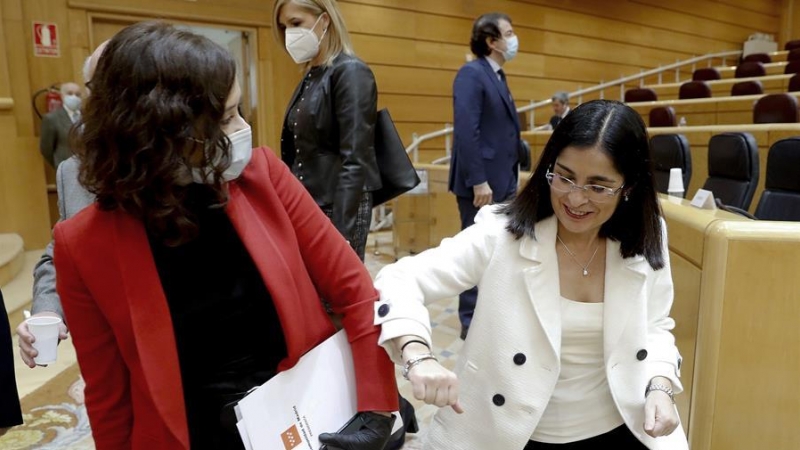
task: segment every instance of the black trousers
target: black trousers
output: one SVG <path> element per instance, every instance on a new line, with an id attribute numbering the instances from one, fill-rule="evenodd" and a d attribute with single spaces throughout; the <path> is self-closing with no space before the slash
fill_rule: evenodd
<path id="1" fill-rule="evenodd" d="M 4 428 L 22 424 L 22 416 L 20 408 L 20 403 L 15 379 L 14 364 L 14 351 L 12 345 L 12 337 L 3 298 L 2 291 L 0 291 L 0 428 Z"/>
<path id="2" fill-rule="evenodd" d="M 478 291 L 477 287 L 473 287 L 459 294 L 459 303 L 458 307 L 459 317 L 462 327 L 469 327 L 476 307 Z M 478 212 L 478 208 L 473 206 L 473 198 L 457 197 L 457 201 L 461 222 L 461 229 L 463 230 L 474 224 L 474 219 Z"/>
<path id="3" fill-rule="evenodd" d="M 364 192 L 360 201 L 358 210 L 356 216 L 356 225 L 355 234 L 351 239 L 351 246 L 363 262 L 365 260 L 366 244 L 371 224 L 372 216 L 372 192 Z M 331 219 L 333 212 L 333 205 L 322 207 L 323 212 Z"/>
<path id="4" fill-rule="evenodd" d="M 628 428 L 625 424 L 624 424 L 606 433 L 583 440 L 561 444 L 553 444 L 531 441 L 525 446 L 524 450 L 595 450 L 608 448 L 616 450 L 648 450 L 646 446 L 639 441 Z"/>
<path id="5" fill-rule="evenodd" d="M 463 329 L 470 326 L 477 302 L 478 291 L 477 287 L 473 287 L 459 294 L 459 318 Z M 474 224 L 474 220 L 479 210 L 473 203 L 473 198 L 461 197 L 456 197 L 461 221 L 461 231 Z M 514 198 L 514 193 L 510 193 L 503 202 L 507 202 Z"/>

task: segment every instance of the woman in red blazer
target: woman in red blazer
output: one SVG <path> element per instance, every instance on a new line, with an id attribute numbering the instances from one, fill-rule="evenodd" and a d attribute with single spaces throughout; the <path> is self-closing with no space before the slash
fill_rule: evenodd
<path id="1" fill-rule="evenodd" d="M 354 354 L 359 409 L 365 427 L 352 435 L 322 434 L 319 438 L 332 446 L 351 449 L 382 450 L 393 423 L 390 412 L 398 408 L 393 366 L 377 343 L 380 328 L 373 326 L 374 304 L 378 296 L 361 261 L 303 188 L 268 148 L 252 149 L 250 130 L 237 111 L 242 93 L 235 79 L 235 63 L 228 52 L 204 38 L 161 23 L 147 22 L 130 26 L 112 38 L 100 58 L 91 83 L 92 94 L 83 111 L 83 130 L 76 143 L 81 161 L 81 182 L 98 198 L 95 204 L 55 228 L 55 260 L 58 276 L 57 285 L 86 383 L 86 402 L 97 449 L 213 449 L 244 448 L 229 417 L 232 402 L 279 371 L 292 367 L 300 357 L 336 331 L 319 300 L 323 296 L 341 316 Z"/>

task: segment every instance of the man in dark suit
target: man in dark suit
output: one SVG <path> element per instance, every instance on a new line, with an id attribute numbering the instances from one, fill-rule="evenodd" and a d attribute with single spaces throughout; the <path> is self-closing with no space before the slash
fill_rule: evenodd
<path id="1" fill-rule="evenodd" d="M 474 22 L 470 46 L 476 59 L 464 65 L 459 71 L 454 82 L 454 143 L 450 169 L 449 190 L 456 195 L 463 229 L 473 224 L 475 215 L 480 207 L 509 199 L 515 195 L 518 181 L 518 161 L 521 143 L 518 116 L 502 67 L 516 55 L 519 47 L 518 39 L 513 30 L 510 17 L 501 13 L 489 13 L 481 16 Z M 459 312 L 462 328 L 461 337 L 465 339 L 474 311 L 478 290 L 474 288 L 461 294 L 459 301 Z"/>
<path id="2" fill-rule="evenodd" d="M 562 91 L 560 91 L 555 93 L 551 99 L 554 114 L 549 120 L 550 129 L 554 129 L 566 115 L 570 112 L 569 101 L 569 93 Z"/>
<path id="3" fill-rule="evenodd" d="M 533 129 L 535 131 L 552 131 L 570 111 L 569 102 L 569 93 L 562 91 L 558 91 L 551 98 L 551 105 L 554 113 L 551 117 L 548 122 Z"/>
<path id="4" fill-rule="evenodd" d="M 69 143 L 69 132 L 72 126 L 79 118 L 79 112 L 82 99 L 80 86 L 73 82 L 68 82 L 61 85 L 61 94 L 63 106 L 45 115 L 42 119 L 40 142 L 40 150 L 44 158 L 53 168 L 57 168 L 60 163 L 69 158 L 72 154 Z"/>

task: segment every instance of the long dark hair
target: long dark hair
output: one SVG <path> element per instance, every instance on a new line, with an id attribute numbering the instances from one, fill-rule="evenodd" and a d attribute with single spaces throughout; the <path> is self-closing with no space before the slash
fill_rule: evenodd
<path id="1" fill-rule="evenodd" d="M 527 235 L 533 237 L 536 223 L 554 214 L 546 173 L 566 147 L 581 149 L 596 147 L 609 154 L 616 169 L 624 177 L 625 187 L 620 194 L 627 196 L 627 201 L 620 201 L 611 218 L 601 226 L 600 235 L 620 242 L 621 255 L 626 258 L 642 254 L 654 270 L 664 267 L 661 214 L 653 179 L 653 172 L 648 137 L 645 125 L 638 113 L 620 102 L 607 100 L 596 100 L 581 104 L 569 113 L 554 130 L 543 152 L 533 175 L 519 196 L 500 211 L 510 217 L 507 229 L 518 238 Z"/>
<path id="2" fill-rule="evenodd" d="M 220 203 L 226 199 L 221 173 L 230 165 L 230 142 L 220 128 L 227 98 L 235 81 L 235 61 L 227 51 L 206 38 L 160 22 L 151 21 L 138 23 L 125 28 L 112 38 L 103 52 L 90 82 L 91 94 L 83 110 L 82 131 L 74 135 L 74 147 L 81 160 L 80 182 L 95 195 L 100 208 L 106 210 L 120 208 L 142 220 L 149 231 L 168 245 L 177 245 L 193 238 L 197 232 L 195 220 L 183 204 L 192 176 L 188 165 L 201 168 L 209 175 L 209 185 Z"/>

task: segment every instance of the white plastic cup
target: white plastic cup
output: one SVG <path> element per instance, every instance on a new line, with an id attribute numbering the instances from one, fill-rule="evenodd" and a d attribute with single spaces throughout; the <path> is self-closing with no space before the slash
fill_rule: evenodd
<path id="1" fill-rule="evenodd" d="M 670 168 L 670 174 L 668 188 L 667 190 L 669 195 L 679 196 L 682 197 L 685 191 L 683 184 L 682 175 L 682 168 Z"/>
<path id="2" fill-rule="evenodd" d="M 43 365 L 53 363 L 57 360 L 57 349 L 59 337 L 59 330 L 62 319 L 55 317 L 33 317 L 26 320 L 26 323 L 30 332 L 35 338 L 33 346 L 39 354 L 34 358 L 34 362 L 38 365 Z"/>

